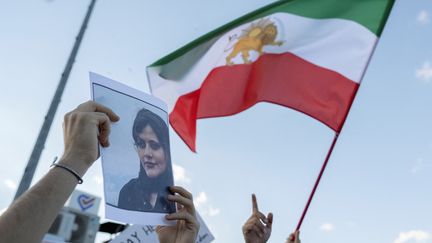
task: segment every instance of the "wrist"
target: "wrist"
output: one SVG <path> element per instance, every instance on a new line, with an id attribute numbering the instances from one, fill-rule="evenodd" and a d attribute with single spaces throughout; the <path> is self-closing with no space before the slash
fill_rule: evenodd
<path id="1" fill-rule="evenodd" d="M 73 158 L 65 156 L 62 156 L 62 158 L 56 162 L 57 164 L 64 165 L 76 172 L 81 178 L 82 178 L 90 166 L 91 165 L 87 163 L 82 160 L 77 158 Z"/>
<path id="2" fill-rule="evenodd" d="M 65 165 L 53 162 L 51 166 L 51 168 L 56 168 L 54 167 L 60 168 L 64 170 L 65 170 L 71 174 L 77 179 L 78 183 L 78 184 L 82 184 L 83 183 L 83 179 L 81 177 L 77 172 Z"/>

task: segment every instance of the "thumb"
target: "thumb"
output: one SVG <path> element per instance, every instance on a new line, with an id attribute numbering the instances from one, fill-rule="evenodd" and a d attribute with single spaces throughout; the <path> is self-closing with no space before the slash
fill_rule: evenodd
<path id="1" fill-rule="evenodd" d="M 266 223 L 267 228 L 271 229 L 272 228 L 273 218 L 273 214 L 271 213 L 269 213 L 267 217 L 267 225 Z"/>

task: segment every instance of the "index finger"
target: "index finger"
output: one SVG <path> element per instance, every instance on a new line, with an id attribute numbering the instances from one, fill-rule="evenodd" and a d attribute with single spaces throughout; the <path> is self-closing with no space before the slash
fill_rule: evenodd
<path id="1" fill-rule="evenodd" d="M 252 194 L 252 207 L 253 213 L 255 213 L 259 212 L 258 207 L 256 196 L 255 194 Z"/>
<path id="2" fill-rule="evenodd" d="M 114 113 L 111 109 L 107 107 L 97 103 L 93 101 L 88 101 L 84 103 L 83 103 L 77 107 L 77 111 L 78 110 L 86 112 L 99 112 L 104 113 L 108 116 L 111 121 L 117 121 L 120 119 L 118 115 Z"/>
<path id="3" fill-rule="evenodd" d="M 193 197 L 191 193 L 182 187 L 178 186 L 170 186 L 169 188 L 171 192 L 176 193 L 177 193 L 188 199 L 193 200 Z"/>
<path id="4" fill-rule="evenodd" d="M 178 193 L 181 197 L 178 197 L 178 195 L 169 195 L 169 198 L 183 205 L 189 213 L 195 216 L 195 207 L 193 201 L 193 197 L 191 193 L 182 187 L 178 186 L 171 186 L 170 189 L 170 191 L 174 193 Z"/>

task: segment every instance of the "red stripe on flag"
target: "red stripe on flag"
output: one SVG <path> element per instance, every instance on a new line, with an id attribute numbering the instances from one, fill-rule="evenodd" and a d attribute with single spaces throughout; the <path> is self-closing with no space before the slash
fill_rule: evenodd
<path id="1" fill-rule="evenodd" d="M 196 120 L 202 118 L 218 117 L 236 114 L 247 109 L 257 103 L 264 101 L 286 106 L 304 113 L 320 121 L 335 131 L 340 131 L 351 103 L 358 88 L 358 84 L 334 71 L 316 65 L 290 53 L 282 54 L 265 54 L 252 64 L 243 64 L 219 67 L 211 71 L 199 89 L 179 97 L 173 110 L 170 115 L 170 122 L 172 126 L 190 148 L 195 152 Z"/>

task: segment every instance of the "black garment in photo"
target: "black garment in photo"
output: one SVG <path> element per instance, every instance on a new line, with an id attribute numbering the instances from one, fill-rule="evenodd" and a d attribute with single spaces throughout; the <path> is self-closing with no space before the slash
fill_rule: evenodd
<path id="1" fill-rule="evenodd" d="M 141 167 L 140 173 L 138 178 L 131 179 L 128 183 L 123 186 L 119 194 L 118 207 L 124 209 L 129 210 L 146 212 L 165 213 L 171 213 L 175 212 L 175 203 L 167 201 L 166 197 L 169 193 L 168 189 L 168 185 L 163 185 L 163 183 L 169 183 L 172 185 L 170 178 L 167 172 L 153 179 L 148 178 L 142 166 Z M 149 201 L 149 197 L 151 193 L 158 193 L 157 198 L 155 206 L 153 208 Z"/>

